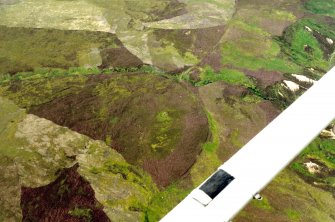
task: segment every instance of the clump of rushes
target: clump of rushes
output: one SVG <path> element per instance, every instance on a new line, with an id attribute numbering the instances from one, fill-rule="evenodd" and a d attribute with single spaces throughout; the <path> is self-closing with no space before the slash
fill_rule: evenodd
<path id="1" fill-rule="evenodd" d="M 243 73 L 237 70 L 224 68 L 225 69 L 222 69 L 218 72 L 214 72 L 214 71 L 211 67 L 207 66 L 201 71 L 200 78 L 201 80 L 194 85 L 198 86 L 202 86 L 213 82 L 219 81 L 223 81 L 234 85 L 241 85 L 247 87 L 251 87 L 255 85 L 254 82 Z"/>

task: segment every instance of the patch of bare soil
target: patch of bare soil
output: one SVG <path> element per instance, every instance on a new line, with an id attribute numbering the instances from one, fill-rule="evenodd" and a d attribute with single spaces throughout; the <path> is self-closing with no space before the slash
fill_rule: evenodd
<path id="1" fill-rule="evenodd" d="M 54 222 L 58 221 L 75 222 L 92 221 L 101 222 L 110 221 L 104 212 L 102 206 L 95 198 L 94 191 L 86 180 L 79 175 L 77 171 L 78 165 L 76 165 L 70 168 L 65 169 L 60 173 L 58 178 L 53 182 L 45 186 L 36 188 L 22 187 L 21 192 L 21 205 L 23 217 L 23 221 L 45 221 Z"/>

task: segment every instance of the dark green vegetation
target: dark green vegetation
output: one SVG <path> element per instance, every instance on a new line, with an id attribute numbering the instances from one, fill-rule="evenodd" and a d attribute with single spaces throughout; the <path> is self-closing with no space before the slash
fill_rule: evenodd
<path id="1" fill-rule="evenodd" d="M 266 56 L 249 55 L 241 51 L 238 46 L 232 45 L 228 43 L 224 45 L 222 49 L 224 58 L 223 57 L 222 63 L 232 65 L 239 68 L 245 68 L 251 70 L 257 70 L 261 69 L 268 70 L 273 70 L 283 72 L 298 72 L 300 71 L 298 66 L 284 59 L 275 57 L 270 58 Z"/>
<path id="2" fill-rule="evenodd" d="M 288 58 L 283 55 L 277 42 L 273 40 L 272 36 L 267 32 L 248 21 L 242 21 L 239 19 L 231 21 L 228 27 L 228 31 L 224 35 L 220 45 L 220 49 L 222 57 L 220 63 L 225 66 L 231 66 L 238 68 L 253 70 L 259 70 L 261 69 L 269 71 L 273 70 L 283 72 L 299 72 L 300 68 L 295 64 L 289 61 Z M 236 37 L 241 36 L 243 37 Z"/>
<path id="3" fill-rule="evenodd" d="M 221 69 L 219 73 L 215 73 L 210 67 L 205 67 L 201 74 L 200 75 L 200 82 L 195 83 L 196 86 L 200 86 L 219 81 L 223 81 L 234 85 L 241 85 L 247 87 L 251 87 L 255 86 L 255 85 L 252 80 L 248 78 L 245 74 L 239 71 L 230 69 Z"/>
<path id="4" fill-rule="evenodd" d="M 286 53 L 293 62 L 304 67 L 312 67 L 321 71 L 325 71 L 329 69 L 329 63 L 330 55 L 334 50 L 334 45 L 327 43 L 326 38 L 335 39 L 335 32 L 327 25 L 318 23 L 310 19 L 303 19 L 286 29 L 281 42 L 283 52 Z"/>
<path id="5" fill-rule="evenodd" d="M 311 12 L 316 14 L 320 14 L 330 16 L 335 16 L 335 1 L 333 0 L 327 0 L 319 1 L 311 0 L 307 0 L 304 4 L 305 8 Z"/>

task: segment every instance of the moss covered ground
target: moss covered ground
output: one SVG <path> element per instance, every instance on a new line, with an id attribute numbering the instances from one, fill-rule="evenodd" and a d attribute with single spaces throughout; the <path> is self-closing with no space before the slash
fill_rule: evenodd
<path id="1" fill-rule="evenodd" d="M 331 193 L 319 189 L 305 182 L 296 174 L 290 170 L 286 169 L 275 178 L 262 192 L 266 198 L 264 202 L 262 201 L 252 200 L 240 214 L 235 219 L 236 221 L 245 222 L 252 220 L 257 221 L 326 221 L 334 221 L 334 212 L 331 210 L 334 205 L 334 199 Z"/>
<path id="2" fill-rule="evenodd" d="M 47 74 L 42 77 L 38 74 L 28 76 L 22 73 L 23 79 L 13 77 L 3 80 L 1 87 L 1 94 L 14 101 L 23 108 L 27 108 L 29 112 L 50 120 L 60 125 L 66 126 L 78 132 L 96 139 L 103 140 L 123 155 L 127 161 L 141 167 L 150 172 L 157 183 L 162 186 L 166 186 L 184 174 L 192 165 L 201 149 L 200 144 L 206 141 L 207 135 L 207 122 L 205 114 L 201 107 L 200 103 L 193 93 L 174 80 L 147 73 L 120 73 L 88 75 L 79 75 L 66 72 L 57 76 L 51 76 Z"/>

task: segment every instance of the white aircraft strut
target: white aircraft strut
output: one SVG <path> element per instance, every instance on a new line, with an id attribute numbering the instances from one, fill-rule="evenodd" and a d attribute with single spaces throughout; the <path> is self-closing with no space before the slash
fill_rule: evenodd
<path id="1" fill-rule="evenodd" d="M 333 68 L 318 81 L 258 134 L 251 140 L 206 180 L 195 189 L 179 204 L 160 221 L 163 222 L 177 222 L 181 221 L 200 222 L 225 222 L 229 221 L 254 197 L 260 197 L 256 194 L 261 190 L 284 168 L 335 118 L 335 68 Z"/>

